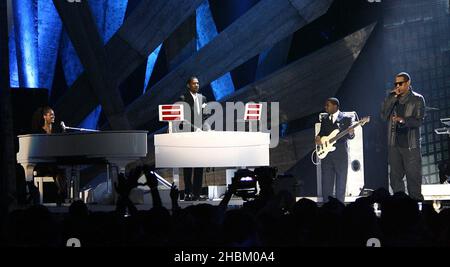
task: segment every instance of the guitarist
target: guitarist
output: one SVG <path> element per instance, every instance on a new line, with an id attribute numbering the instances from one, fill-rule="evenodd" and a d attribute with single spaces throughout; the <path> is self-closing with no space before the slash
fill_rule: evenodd
<path id="1" fill-rule="evenodd" d="M 350 129 L 348 135 L 338 140 L 335 145 L 336 150 L 332 152 L 325 158 L 321 161 L 322 169 L 322 193 L 323 201 L 326 202 L 330 196 L 333 196 L 333 188 L 335 185 L 336 198 L 344 204 L 345 199 L 348 165 L 348 152 L 347 139 L 354 139 L 354 129 Z M 350 127 L 352 123 L 352 119 L 350 117 L 346 116 L 339 110 L 340 104 L 339 100 L 336 98 L 328 98 L 325 104 L 325 110 L 327 115 L 322 118 L 319 134 L 315 137 L 315 142 L 318 146 L 322 144 L 321 137 L 330 135 L 333 130 L 339 129 L 339 131 L 343 131 Z"/>

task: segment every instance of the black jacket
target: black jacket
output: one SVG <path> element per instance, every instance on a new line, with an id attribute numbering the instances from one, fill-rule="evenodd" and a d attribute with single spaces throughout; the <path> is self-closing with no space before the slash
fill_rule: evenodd
<path id="1" fill-rule="evenodd" d="M 57 124 L 53 124 L 52 129 L 52 134 L 63 133 L 62 127 Z M 47 134 L 45 130 L 42 128 L 37 128 L 39 129 L 34 129 L 32 130 L 32 134 Z"/>
<path id="2" fill-rule="evenodd" d="M 423 123 L 425 112 L 425 102 L 423 96 L 411 90 L 410 90 L 408 94 L 401 98 L 397 98 L 392 94 L 388 95 L 385 99 L 382 104 L 381 112 L 381 116 L 383 120 L 388 121 L 388 145 L 393 147 L 396 143 L 396 135 L 395 126 L 390 118 L 395 105 L 398 100 L 401 104 L 405 104 L 405 113 L 404 117 L 405 123 L 402 124 L 398 123 L 398 127 L 404 127 L 408 129 L 408 143 L 409 149 L 420 148 L 420 127 Z"/>
<path id="3" fill-rule="evenodd" d="M 179 97 L 179 102 L 183 102 L 184 106 L 185 120 L 189 122 L 191 125 L 191 131 L 195 131 L 196 127 L 202 129 L 203 125 L 203 123 L 206 118 L 205 114 L 203 114 L 203 110 L 202 106 L 207 103 L 207 101 L 206 97 L 201 94 L 197 93 L 198 100 L 200 101 L 199 105 L 201 110 L 200 114 L 195 113 L 194 103 L 194 99 L 192 95 L 189 90 L 186 90 L 184 94 Z M 193 128 L 192 125 L 196 125 Z"/>

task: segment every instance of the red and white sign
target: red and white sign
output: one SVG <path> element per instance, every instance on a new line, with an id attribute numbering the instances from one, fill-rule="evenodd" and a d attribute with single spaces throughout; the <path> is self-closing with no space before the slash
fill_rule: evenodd
<path id="1" fill-rule="evenodd" d="M 244 120 L 247 121 L 258 121 L 262 118 L 261 117 L 262 104 L 252 103 L 247 103 L 245 106 L 245 111 Z"/>
<path id="2" fill-rule="evenodd" d="M 171 105 L 159 105 L 159 121 L 165 121 L 169 122 L 178 121 L 183 121 L 184 119 L 184 109 L 182 104 L 175 104 Z"/>

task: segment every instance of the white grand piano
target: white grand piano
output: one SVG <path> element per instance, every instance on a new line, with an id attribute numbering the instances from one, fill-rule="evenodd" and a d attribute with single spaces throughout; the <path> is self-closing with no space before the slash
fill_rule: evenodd
<path id="1" fill-rule="evenodd" d="M 147 131 L 106 131 L 104 132 L 80 132 L 56 134 L 36 134 L 22 135 L 18 136 L 19 142 L 19 151 L 17 154 L 17 162 L 22 165 L 25 171 L 27 181 L 33 181 L 33 172 L 36 165 L 40 163 L 54 163 L 63 167 L 72 165 L 85 164 L 91 164 L 95 162 L 101 162 L 109 164 L 117 168 L 119 172 L 124 172 L 127 164 L 144 157 L 147 155 Z"/>

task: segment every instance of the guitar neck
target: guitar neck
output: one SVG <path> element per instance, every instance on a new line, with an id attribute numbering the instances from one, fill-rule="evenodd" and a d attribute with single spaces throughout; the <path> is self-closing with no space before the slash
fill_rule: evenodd
<path id="1" fill-rule="evenodd" d="M 329 140 L 331 141 L 329 142 L 333 142 L 337 141 L 348 134 L 351 129 L 354 129 L 362 124 L 362 122 L 359 122 L 351 126 L 345 130 L 341 132 L 333 138 Z"/>

